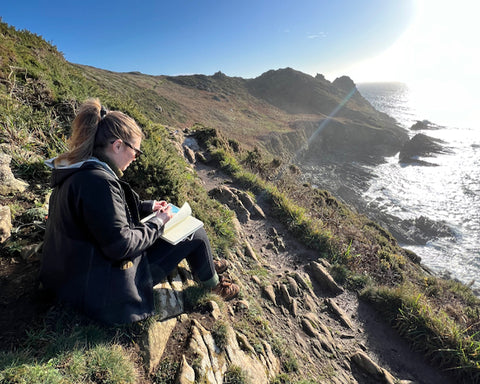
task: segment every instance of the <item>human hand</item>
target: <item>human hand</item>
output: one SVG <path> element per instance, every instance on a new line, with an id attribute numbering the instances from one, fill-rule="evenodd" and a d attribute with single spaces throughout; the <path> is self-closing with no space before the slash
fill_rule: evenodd
<path id="1" fill-rule="evenodd" d="M 166 204 L 165 206 L 157 210 L 157 217 L 159 217 L 165 225 L 173 216 L 172 209 L 170 205 Z"/>
<path id="2" fill-rule="evenodd" d="M 166 201 L 162 200 L 160 201 L 155 201 L 153 209 L 154 212 L 167 208 L 168 204 Z"/>

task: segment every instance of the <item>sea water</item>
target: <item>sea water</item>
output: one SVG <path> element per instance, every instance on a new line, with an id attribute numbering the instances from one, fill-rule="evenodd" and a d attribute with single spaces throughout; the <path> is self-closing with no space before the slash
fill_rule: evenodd
<path id="1" fill-rule="evenodd" d="M 457 126 L 452 120 L 443 126 L 442 117 L 426 110 L 421 110 L 421 103 L 415 104 L 414 92 L 404 83 L 366 83 L 357 85 L 358 90 L 375 108 L 395 118 L 400 126 L 408 129 L 417 121 L 429 120 L 433 125 L 433 129 L 422 131 L 409 131 L 410 136 L 420 133 L 443 140 L 449 152 L 421 159 L 436 164 L 436 166 L 402 165 L 398 161 L 398 155 L 385 159 L 386 163 L 372 168 L 372 172 L 378 177 L 372 179 L 369 189 L 364 193 L 363 198 L 367 203 L 378 205 L 382 210 L 402 219 L 413 219 L 423 216 L 445 224 L 452 231 L 452 236 L 432 239 L 425 245 L 402 245 L 413 251 L 422 258 L 422 263 L 437 273 L 446 274 L 467 284 L 471 284 L 476 291 L 480 293 L 480 127 L 474 123 Z"/>

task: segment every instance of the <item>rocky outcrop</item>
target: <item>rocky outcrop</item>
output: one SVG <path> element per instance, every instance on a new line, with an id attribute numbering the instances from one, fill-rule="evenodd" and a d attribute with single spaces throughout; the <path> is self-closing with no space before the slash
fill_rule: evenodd
<path id="1" fill-rule="evenodd" d="M 242 223 L 246 223 L 250 218 L 265 219 L 265 215 L 261 208 L 257 205 L 252 197 L 247 193 L 231 187 L 223 186 L 212 189 L 209 193 L 209 195 L 227 206 L 236 213 L 238 220 Z"/>
<path id="2" fill-rule="evenodd" d="M 11 160 L 11 156 L 8 155 L 0 151 L 0 195 L 7 195 L 11 194 L 20 193 L 24 191 L 28 185 L 26 182 L 16 179 L 11 170 L 10 165 Z"/>
<path id="3" fill-rule="evenodd" d="M 445 143 L 441 140 L 437 139 L 428 136 L 424 134 L 418 133 L 404 145 L 401 150 L 399 156 L 399 163 L 426 165 L 434 165 L 431 163 L 427 162 L 420 159 L 420 157 L 429 157 L 435 155 L 433 154 L 445 153 L 446 151 L 443 145 L 441 145 Z"/>
<path id="4" fill-rule="evenodd" d="M 424 216 L 421 216 L 414 219 L 402 220 L 399 224 L 406 234 L 408 234 L 415 244 L 425 244 L 432 239 L 444 237 L 454 238 L 455 235 L 452 229 L 444 222 L 432 220 Z"/>
<path id="5" fill-rule="evenodd" d="M 421 120 L 423 121 L 418 121 L 411 126 L 410 129 L 410 130 L 414 131 L 425 130 L 432 130 L 439 129 L 440 127 L 427 120 Z"/>
<path id="6" fill-rule="evenodd" d="M 384 156 L 391 156 L 398 152 L 408 139 L 406 131 L 392 124 L 381 128 L 377 126 L 359 123 L 360 122 L 346 122 L 327 118 L 319 122 L 318 128 L 309 139 L 307 151 L 304 155 L 305 159 L 311 162 L 317 161 L 318 162 L 327 160 L 329 164 L 343 163 L 355 161 L 377 164 L 383 162 Z"/>
<path id="7" fill-rule="evenodd" d="M 404 129 L 396 125 L 395 121 L 387 115 L 375 110 L 358 91 L 353 81 L 348 76 L 342 76 L 331 83 L 322 76 L 313 77 L 289 68 L 273 71 L 269 71 L 254 79 L 246 81 L 248 88 L 253 95 L 291 114 L 313 114 L 319 117 L 315 121 L 296 123 L 296 137 L 290 137 L 288 133 L 278 135 L 278 133 L 272 134 L 267 138 L 268 148 L 273 148 L 274 153 L 284 154 L 286 147 L 307 149 L 306 157 L 315 158 L 338 154 L 336 161 L 343 159 L 347 154 L 347 161 L 353 160 L 360 161 L 373 157 L 378 161 L 384 156 L 394 155 L 409 138 Z M 279 136 L 278 140 L 273 139 L 275 135 Z M 303 144 L 298 143 L 304 139 Z"/>
<path id="8" fill-rule="evenodd" d="M 454 238 L 455 236 L 454 232 L 444 221 L 436 221 L 423 216 L 410 219 L 401 219 L 384 211 L 374 203 L 359 205 L 359 211 L 367 213 L 370 217 L 374 217 L 376 222 L 386 229 L 402 244 L 414 245 L 425 245 L 427 242 L 437 238 L 445 237 Z"/>
<path id="9" fill-rule="evenodd" d="M 356 364 L 360 366 L 364 371 L 368 373 L 373 377 L 380 381 L 377 382 L 389 384 L 394 384 L 398 382 L 390 373 L 376 364 L 364 351 L 359 351 L 352 355 L 352 361 Z"/>
<path id="10" fill-rule="evenodd" d="M 212 333 L 207 330 L 197 321 L 192 321 L 191 336 L 188 349 L 196 355 L 196 370 L 193 368 L 194 376 L 194 382 L 203 382 L 209 384 L 222 384 L 224 381 L 224 377 L 229 367 L 239 367 L 243 372 L 249 383 L 256 384 L 260 384 L 269 383 L 276 375 L 280 369 L 280 364 L 278 359 L 273 353 L 269 344 L 265 342 L 262 343 L 262 349 L 258 352 L 250 345 L 246 339 L 239 334 L 230 326 L 226 326 L 224 346 L 220 347 L 216 343 Z M 183 372 L 179 375 L 179 380 L 184 382 L 189 379 L 182 376 Z M 185 372 L 192 378 L 192 370 L 189 369 Z M 185 367 L 187 364 L 185 358 L 183 358 Z M 238 342 L 242 339 L 242 343 Z"/>
<path id="11" fill-rule="evenodd" d="M 10 207 L 6 206 L 0 206 L 0 243 L 2 243 L 7 239 L 10 237 L 12 227 L 11 218 L 11 214 Z"/>
<path id="12" fill-rule="evenodd" d="M 325 288 L 336 294 L 343 293 L 343 288 L 338 285 L 328 272 L 326 268 L 321 264 L 316 262 L 312 262 L 310 266 L 312 271 L 313 276 L 320 285 Z"/>
<path id="13" fill-rule="evenodd" d="M 213 300 L 209 306 L 210 314 L 203 314 L 221 322 L 223 329 L 221 337 L 201 321 L 184 312 L 184 293 L 193 283 L 187 264 L 181 264 L 178 272 L 169 277 L 165 282 L 155 287 L 159 317 L 148 326 L 141 344 L 144 354 L 144 360 L 147 371 L 154 372 L 163 359 L 173 332 L 178 324 L 189 330 L 185 353 L 181 358 L 176 378 L 177 383 L 192 384 L 198 382 L 209 384 L 223 384 L 232 371 L 242 375 L 245 381 L 252 384 L 268 384 L 282 371 L 281 360 L 268 340 L 261 340 L 259 344 L 253 345 L 248 337 L 234 325 L 236 313 L 250 310 L 248 301 L 239 299 L 224 304 L 222 310 Z M 294 336 L 289 345 L 290 353 L 312 363 L 316 359 L 319 363 L 329 358 L 336 375 L 325 379 L 325 383 L 356 382 L 350 362 L 360 368 L 370 379 L 382 383 L 398 382 L 390 372 L 379 364 L 355 339 L 357 328 L 355 321 L 339 303 L 345 299 L 328 297 L 324 298 L 315 293 L 310 276 L 294 272 L 279 276 L 278 281 L 265 285 L 257 277 L 253 278 L 254 285 L 261 286 L 264 296 L 255 299 L 256 304 L 267 309 L 276 324 L 286 323 Z M 317 272 L 311 272 L 315 283 L 324 288 L 324 279 L 329 286 L 334 280 L 328 272 L 329 264 L 319 259 L 314 265 L 322 270 L 320 281 Z M 246 250 L 230 255 L 234 276 L 242 269 L 243 263 L 251 259 Z M 344 295 L 343 288 L 336 286 L 336 295 Z M 242 286 L 245 293 L 252 292 L 252 287 Z M 322 307 L 329 308 L 327 313 Z M 256 262 L 262 262 L 258 256 Z"/>

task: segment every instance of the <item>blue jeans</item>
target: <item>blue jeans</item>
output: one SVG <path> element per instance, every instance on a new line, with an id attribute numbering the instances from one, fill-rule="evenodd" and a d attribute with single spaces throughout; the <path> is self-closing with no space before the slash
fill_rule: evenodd
<path id="1" fill-rule="evenodd" d="M 155 244 L 147 250 L 147 255 L 150 265 L 154 285 L 165 279 L 178 265 L 182 260 L 186 259 L 194 275 L 207 287 L 213 287 L 218 284 L 218 277 L 215 270 L 209 239 L 203 227 L 195 232 L 192 240 L 185 240 L 175 245 L 173 245 L 161 239 L 155 242 Z"/>

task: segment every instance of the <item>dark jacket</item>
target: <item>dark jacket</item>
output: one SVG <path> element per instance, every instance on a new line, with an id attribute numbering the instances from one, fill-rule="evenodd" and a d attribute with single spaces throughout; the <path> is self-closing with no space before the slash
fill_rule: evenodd
<path id="1" fill-rule="evenodd" d="M 53 169 L 51 185 L 54 189 L 50 198 L 49 211 L 43 250 L 43 257 L 40 278 L 45 288 L 54 292 L 60 300 L 71 304 L 88 315 L 104 322 L 112 324 L 122 324 L 141 320 L 154 312 L 152 281 L 149 265 L 145 251 L 158 239 L 162 229 L 161 221 L 155 218 L 144 224 L 140 222 L 140 217 L 152 212 L 153 202 L 142 202 L 128 184 L 120 180 L 106 164 L 94 159 L 83 163 L 64 168 Z"/>

